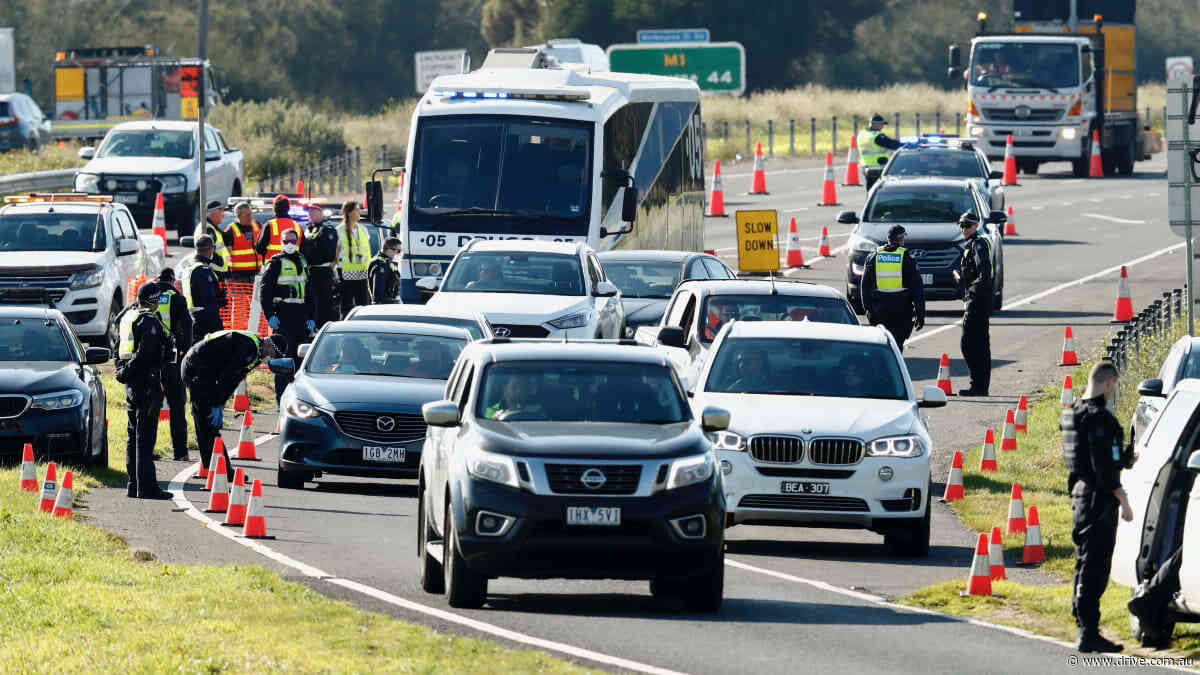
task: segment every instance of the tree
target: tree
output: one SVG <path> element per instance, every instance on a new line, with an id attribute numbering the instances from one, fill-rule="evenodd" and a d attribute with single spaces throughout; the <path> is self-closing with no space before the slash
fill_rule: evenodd
<path id="1" fill-rule="evenodd" d="M 542 8 L 539 0 L 487 0 L 482 9 L 481 27 L 483 36 L 491 46 L 517 46 L 537 41 L 538 30 L 542 17 Z"/>

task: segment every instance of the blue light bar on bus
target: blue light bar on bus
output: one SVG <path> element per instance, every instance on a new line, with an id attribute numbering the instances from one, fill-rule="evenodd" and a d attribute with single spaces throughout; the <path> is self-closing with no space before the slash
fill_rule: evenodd
<path id="1" fill-rule="evenodd" d="M 444 100 L 484 100 L 493 99 L 549 100 L 562 101 L 582 101 L 590 98 L 590 93 L 570 90 L 507 90 L 480 89 L 438 89 L 433 94 Z"/>

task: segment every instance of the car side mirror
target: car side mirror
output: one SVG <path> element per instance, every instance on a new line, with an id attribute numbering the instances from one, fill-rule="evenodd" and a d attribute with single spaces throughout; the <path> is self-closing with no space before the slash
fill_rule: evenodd
<path id="1" fill-rule="evenodd" d="M 180 237 L 179 242 L 179 246 L 183 248 L 194 248 L 194 236 L 189 235 L 187 236 Z"/>
<path id="2" fill-rule="evenodd" d="M 295 361 L 291 358 L 276 358 L 268 361 L 268 367 L 272 373 L 279 375 L 293 375 L 295 372 Z"/>
<path id="3" fill-rule="evenodd" d="M 1191 453 L 1188 460 L 1187 469 L 1194 472 L 1200 472 L 1200 449 Z"/>
<path id="4" fill-rule="evenodd" d="M 856 224 L 860 222 L 856 212 L 847 210 L 839 213 L 835 221 L 842 224 Z"/>
<path id="5" fill-rule="evenodd" d="M 988 222 L 994 224 L 1004 224 L 1007 220 L 1007 215 L 1002 211 L 998 210 L 994 210 L 989 212 Z"/>
<path id="6" fill-rule="evenodd" d="M 382 181 L 368 181 L 365 185 L 365 190 L 367 205 L 367 221 L 373 223 L 379 223 L 383 221 L 383 190 Z"/>
<path id="7" fill-rule="evenodd" d="M 599 297 L 611 297 L 616 296 L 619 292 L 618 287 L 611 281 L 604 280 L 597 283 L 594 289 L 594 294 Z"/>
<path id="8" fill-rule="evenodd" d="M 111 357 L 111 352 L 108 348 L 96 347 L 88 347 L 85 352 L 85 362 L 89 365 L 98 365 L 103 364 L 109 361 Z"/>
<path id="9" fill-rule="evenodd" d="M 419 290 L 431 292 L 435 292 L 440 288 L 441 280 L 436 277 L 422 277 L 415 282 L 415 285 Z"/>
<path id="10" fill-rule="evenodd" d="M 664 327 L 659 330 L 657 338 L 658 343 L 665 346 L 680 348 L 685 347 L 685 337 L 683 329 L 676 327 Z"/>
<path id="11" fill-rule="evenodd" d="M 727 430 L 731 421 L 731 415 L 727 410 L 715 407 L 707 407 L 703 409 L 701 416 L 701 423 L 703 432 L 714 432 Z"/>
<path id="12" fill-rule="evenodd" d="M 297 356 L 301 361 L 306 358 L 307 354 L 311 351 L 312 343 L 303 343 L 298 346 L 297 351 Z"/>
<path id="13" fill-rule="evenodd" d="M 207 162 L 216 161 L 220 160 L 221 156 L 221 153 L 219 149 L 212 149 L 207 151 L 206 149 L 205 156 Z"/>
<path id="14" fill-rule="evenodd" d="M 918 408 L 938 408 L 946 406 L 947 400 L 945 392 L 936 386 L 926 385 L 923 390 L 922 400 L 918 402 Z"/>
<path id="15" fill-rule="evenodd" d="M 460 415 L 458 407 L 454 402 L 447 400 L 440 400 L 424 404 L 422 408 L 422 415 L 427 425 L 438 427 L 454 427 L 460 424 Z"/>
<path id="16" fill-rule="evenodd" d="M 1142 381 L 1138 386 L 1137 390 L 1139 395 L 1151 397 L 1165 397 L 1163 390 L 1163 381 L 1158 378 L 1153 378 Z"/>
<path id="17" fill-rule="evenodd" d="M 989 180 L 999 180 L 1003 178 L 1003 171 L 993 170 L 989 174 Z"/>
<path id="18" fill-rule="evenodd" d="M 141 244 L 139 240 L 135 239 L 120 239 L 118 242 L 118 255 L 127 255 L 135 253 L 139 250 Z"/>
<path id="19" fill-rule="evenodd" d="M 889 159 L 885 156 L 881 156 L 876 159 L 876 163 L 881 166 L 886 165 L 888 160 Z"/>
<path id="20" fill-rule="evenodd" d="M 95 146 L 86 146 L 80 148 L 78 152 L 78 158 L 85 160 L 90 160 L 94 158 L 95 154 Z"/>

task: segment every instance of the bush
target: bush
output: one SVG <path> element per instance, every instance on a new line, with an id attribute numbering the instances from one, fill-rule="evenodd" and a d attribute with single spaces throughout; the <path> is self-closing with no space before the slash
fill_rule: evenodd
<path id="1" fill-rule="evenodd" d="M 210 123 L 221 130 L 232 145 L 242 150 L 245 156 L 245 169 L 247 180 L 284 174 L 291 168 L 303 166 L 345 152 L 347 147 L 342 125 L 326 114 L 316 112 L 307 105 L 278 99 L 273 99 L 263 103 L 240 101 L 216 107 L 208 117 Z"/>

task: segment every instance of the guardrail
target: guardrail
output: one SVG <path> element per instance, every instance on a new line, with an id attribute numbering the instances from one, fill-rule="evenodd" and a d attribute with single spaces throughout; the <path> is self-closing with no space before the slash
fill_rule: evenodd
<path id="1" fill-rule="evenodd" d="M 9 194 L 31 192 L 51 191 L 64 188 L 73 189 L 73 178 L 78 169 L 65 169 L 20 173 L 0 176 L 0 194 Z"/>
<path id="2" fill-rule="evenodd" d="M 1105 347 L 1105 358 L 1113 362 L 1119 370 L 1124 370 L 1129 363 L 1139 355 L 1144 342 L 1150 339 L 1169 334 L 1173 323 L 1186 322 L 1185 289 L 1176 288 L 1162 293 L 1161 299 L 1156 300 L 1131 319 L 1111 340 Z"/>

